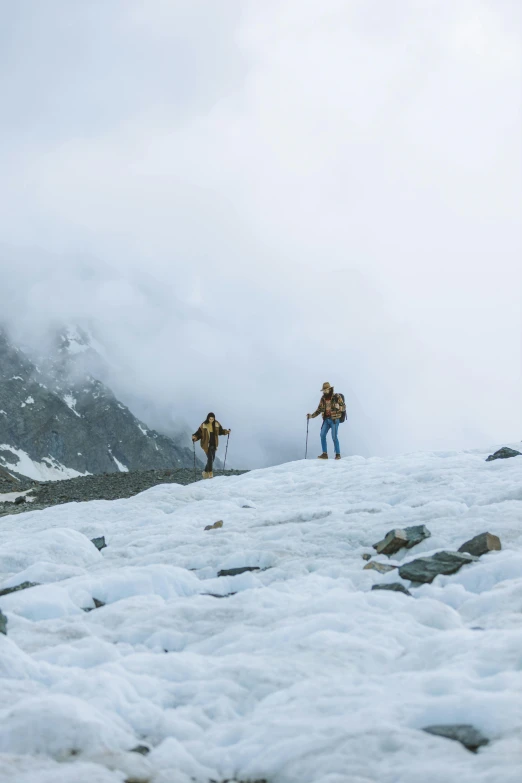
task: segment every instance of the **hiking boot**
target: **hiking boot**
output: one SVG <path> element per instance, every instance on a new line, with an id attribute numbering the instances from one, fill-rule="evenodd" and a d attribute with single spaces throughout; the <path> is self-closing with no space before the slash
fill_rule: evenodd
<path id="1" fill-rule="evenodd" d="M 212 471 L 207 474 L 207 478 L 212 479 L 213 477 L 213 473 Z"/>
<path id="2" fill-rule="evenodd" d="M 328 459 L 328 454 L 325 452 L 324 452 L 320 455 L 319 455 L 318 459 L 324 459 L 324 460 Z"/>
<path id="3" fill-rule="evenodd" d="M 209 476 L 209 474 L 205 471 L 203 471 L 202 474 L 203 479 L 207 479 Z"/>
<path id="4" fill-rule="evenodd" d="M 335 460 L 340 460 L 341 458 L 341 454 L 337 453 L 335 456 Z"/>

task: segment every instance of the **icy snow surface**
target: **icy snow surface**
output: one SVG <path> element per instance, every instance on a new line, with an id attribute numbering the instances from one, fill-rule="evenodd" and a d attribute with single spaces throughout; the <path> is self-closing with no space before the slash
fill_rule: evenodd
<path id="1" fill-rule="evenodd" d="M 67 505 L 0 518 L 0 589 L 30 580 L 41 585 L 0 598 L 0 607 L 8 618 L 8 637 L 0 635 L 0 780 L 29 783 L 122 783 L 127 779 L 166 783 L 265 779 L 271 783 L 520 783 L 522 756 L 522 457 L 485 463 L 485 452 L 413 454 L 400 458 L 301 462 L 185 486 L 163 484 L 128 500 Z M 362 555 L 392 527 L 426 523 L 433 536 L 392 562 L 453 548 L 485 529 L 500 536 L 503 547 L 452 575 L 403 594 L 371 590 L 371 584 L 397 580 L 397 572 L 364 571 Z M 492 740 L 475 755 L 453 741 L 421 732 L 421 727 L 444 723 L 470 723 Z M 217 570 L 252 565 L 263 570 L 217 579 Z M 99 553 L 89 538 L 105 534 L 108 547 Z M 139 743 L 151 745 L 149 756 L 128 752 Z M 221 519 L 224 527 L 206 532 L 202 528 Z M 90 613 L 94 597 L 106 604 Z"/>
<path id="2" fill-rule="evenodd" d="M 52 457 L 46 457 L 40 462 L 31 459 L 27 453 L 8 444 L 0 444 L 0 450 L 10 451 L 18 457 L 18 461 L 9 462 L 7 457 L 0 457 L 0 465 L 7 468 L 15 471 L 20 474 L 39 481 L 47 481 L 62 480 L 90 474 L 88 472 L 82 473 L 71 468 L 67 468 Z"/>

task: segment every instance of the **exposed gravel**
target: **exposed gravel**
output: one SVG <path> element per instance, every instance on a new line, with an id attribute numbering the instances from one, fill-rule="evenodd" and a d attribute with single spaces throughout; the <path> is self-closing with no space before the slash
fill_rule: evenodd
<path id="1" fill-rule="evenodd" d="M 194 470 L 183 468 L 181 469 L 172 469 L 136 471 L 125 473 L 110 473 L 79 477 L 67 480 L 50 482 L 31 482 L 34 487 L 28 497 L 35 497 L 34 501 L 16 505 L 11 502 L 0 503 L 0 516 L 36 510 L 59 504 L 71 502 L 82 502 L 99 499 L 111 500 L 131 497 L 158 484 L 175 483 L 186 485 L 194 482 Z M 227 470 L 224 475 L 240 475 L 247 471 Z M 196 480 L 202 480 L 200 471 L 198 470 Z M 216 471 L 214 475 L 223 475 L 221 471 Z"/>
<path id="2" fill-rule="evenodd" d="M 4 468 L 0 466 L 0 494 L 16 492 L 18 491 L 22 492 L 35 486 L 37 482 L 13 471 L 8 471 Z"/>

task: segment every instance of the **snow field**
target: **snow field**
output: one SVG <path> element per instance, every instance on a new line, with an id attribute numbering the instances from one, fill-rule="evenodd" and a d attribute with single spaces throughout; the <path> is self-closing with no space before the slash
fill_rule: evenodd
<path id="1" fill-rule="evenodd" d="M 120 783 L 129 778 L 161 783 L 267 779 L 271 783 L 499 783 L 519 783 L 522 758 L 522 457 L 485 463 L 488 452 L 452 452 L 367 460 L 355 457 L 338 462 L 300 462 L 187 486 L 163 485 L 126 500 L 70 504 L 0 519 L 0 589 L 32 580 L 42 585 L 0 598 L 0 607 L 8 619 L 8 637 L 0 636 L 0 780 L 28 783 Z M 485 529 L 500 536 L 503 549 L 430 584 L 412 590 L 413 596 L 371 590 L 371 584 L 398 581 L 398 572 L 363 571 L 362 555 L 391 528 L 426 523 L 433 537 L 391 559 L 373 558 L 397 564 L 442 549 L 453 549 Z M 475 755 L 455 742 L 419 731 L 435 723 L 471 723 L 492 740 Z M 244 566 L 265 569 L 218 579 L 217 570 Z M 104 534 L 108 547 L 99 553 L 88 539 Z M 128 752 L 139 743 L 151 745 L 149 756 Z M 223 529 L 202 530 L 221 518 Z M 106 605 L 91 612 L 94 597 Z"/>

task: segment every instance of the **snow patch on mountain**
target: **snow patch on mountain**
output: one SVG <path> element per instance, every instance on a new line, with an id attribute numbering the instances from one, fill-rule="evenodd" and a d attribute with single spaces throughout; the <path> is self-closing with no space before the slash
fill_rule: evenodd
<path id="1" fill-rule="evenodd" d="M 28 495 L 32 490 L 26 490 L 24 491 L 13 492 L 7 493 L 0 493 L 0 503 L 5 502 L 14 502 L 18 497 L 22 496 L 26 498 L 26 502 L 34 502 L 35 498 Z"/>
<path id="2" fill-rule="evenodd" d="M 38 481 L 49 481 L 62 480 L 84 475 L 90 475 L 89 472 L 81 472 L 65 466 L 57 461 L 54 457 L 50 456 L 45 457 L 40 461 L 32 459 L 25 451 L 16 448 L 8 444 L 0 444 L 0 466 L 17 473 Z"/>
<path id="3" fill-rule="evenodd" d="M 129 470 L 127 466 L 126 466 L 117 459 L 112 452 L 111 448 L 109 447 L 108 449 L 111 457 L 117 466 L 119 471 L 122 472 L 129 472 Z"/>
<path id="4" fill-rule="evenodd" d="M 64 401 L 69 408 L 77 417 L 81 418 L 81 414 L 78 413 L 76 409 L 77 400 L 75 398 L 72 394 L 65 394 L 63 398 Z"/>

